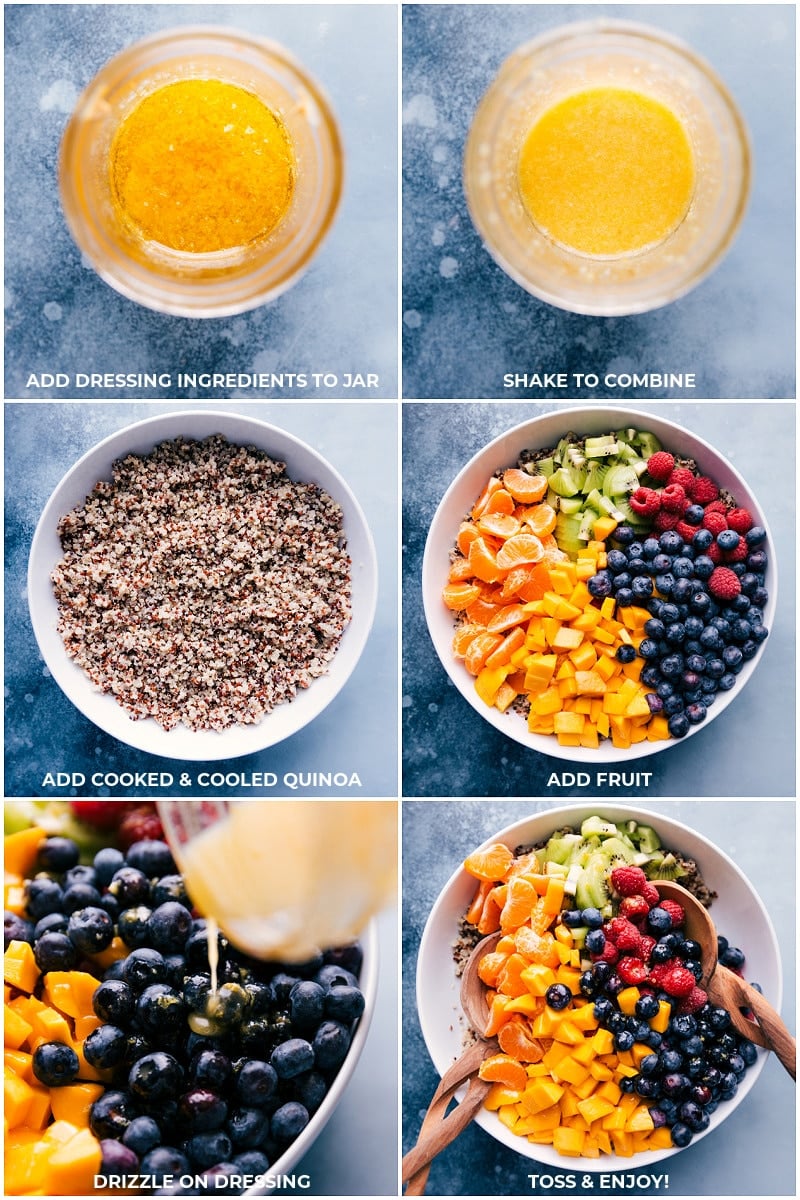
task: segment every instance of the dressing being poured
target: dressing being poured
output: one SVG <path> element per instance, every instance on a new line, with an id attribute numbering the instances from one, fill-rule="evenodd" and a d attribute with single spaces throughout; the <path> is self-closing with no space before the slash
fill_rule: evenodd
<path id="1" fill-rule="evenodd" d="M 689 135 L 680 118 L 660 100 L 628 88 L 601 86 L 570 94 L 545 111 L 531 128 L 521 147 L 518 165 L 518 183 L 522 202 L 533 223 L 549 238 L 568 249 L 593 257 L 616 257 L 641 252 L 664 241 L 686 217 L 695 187 L 695 159 Z"/>
<path id="2" fill-rule="evenodd" d="M 253 957 L 291 962 L 305 962 L 320 950 L 346 944 L 357 937 L 371 917 L 392 898 L 396 884 L 396 803 L 389 801 L 242 801 L 229 806 L 224 816 L 174 851 L 195 906 L 209 919 L 209 963 L 214 976 L 217 925 L 235 946 Z M 216 977 L 212 977 L 212 990 L 216 990 Z"/>
<path id="3" fill-rule="evenodd" d="M 141 237 L 173 250 L 197 254 L 229 250 L 254 243 L 266 237 L 286 215 L 293 195 L 295 172 L 294 150 L 283 122 L 259 97 L 237 85 L 214 79 L 191 78 L 168 84 L 146 95 L 124 118 L 111 143 L 109 167 L 112 196 L 123 216 Z"/>

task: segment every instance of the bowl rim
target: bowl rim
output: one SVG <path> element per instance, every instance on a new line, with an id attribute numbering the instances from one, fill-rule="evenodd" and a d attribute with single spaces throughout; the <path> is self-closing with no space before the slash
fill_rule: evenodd
<path id="1" fill-rule="evenodd" d="M 365 1009 L 358 1021 L 347 1055 L 321 1105 L 311 1117 L 309 1123 L 281 1157 L 271 1164 L 266 1173 L 267 1178 L 280 1176 L 292 1170 L 317 1139 L 333 1114 L 353 1074 L 364 1047 L 372 1021 L 376 1004 L 379 973 L 379 942 L 377 917 L 372 917 L 359 938 L 364 954 L 359 984 L 365 999 Z M 273 1195 L 273 1190 L 268 1187 L 262 1188 L 254 1185 L 241 1194 L 248 1196 Z"/>
<path id="2" fill-rule="evenodd" d="M 536 819 L 553 818 L 553 832 L 568 820 L 573 824 L 596 812 L 614 821 L 633 818 L 646 821 L 661 835 L 660 822 L 678 833 L 689 833 L 723 861 L 741 881 L 765 924 L 769 949 L 775 965 L 776 982 L 772 1002 L 779 1010 L 783 999 L 783 970 L 779 944 L 768 910 L 752 883 L 731 857 L 707 837 L 674 817 L 641 807 L 618 801 L 576 802 L 544 809 L 512 822 L 484 840 L 476 850 L 502 840 L 512 849 L 525 840 L 519 833 Z M 460 884 L 469 878 L 462 865 L 453 872 L 440 890 L 429 912 L 418 946 L 415 979 L 417 1015 L 424 1042 L 436 1070 L 441 1076 L 453 1060 L 444 1053 L 434 1053 L 436 1031 L 431 1031 L 422 1018 L 428 1011 L 420 1004 L 420 997 L 430 986 L 429 979 L 424 979 L 426 957 L 430 957 L 439 913 L 446 897 Z M 604 1173 L 631 1170 L 631 1159 L 613 1155 L 604 1155 L 597 1159 L 567 1160 L 556 1154 L 552 1147 L 531 1144 L 524 1138 L 516 1138 L 495 1119 L 493 1114 L 481 1109 L 473 1119 L 486 1133 L 522 1157 L 565 1168 L 572 1162 L 579 1162 L 581 1171 Z M 717 1121 L 713 1113 L 711 1124 L 692 1138 L 692 1146 L 720 1126 L 755 1085 L 767 1061 L 769 1051 L 757 1047 L 757 1060 L 747 1072 L 730 1108 Z M 684 1148 L 674 1147 L 647 1152 L 647 1165 L 674 1156 Z M 459 1003 L 454 1023 L 451 1008 L 449 1021 L 461 1027 L 462 1014 Z M 465 1094 L 463 1088 L 456 1093 L 459 1099 Z M 455 939 L 458 930 L 454 927 L 451 940 Z"/>
<path id="3" fill-rule="evenodd" d="M 192 408 L 167 411 L 123 426 L 95 443 L 64 472 L 42 509 L 30 545 L 26 580 L 29 617 L 40 653 L 52 677 L 70 701 L 92 724 L 122 743 L 149 754 L 176 761 L 208 762 L 239 758 L 275 746 L 305 727 L 336 698 L 358 663 L 370 633 L 377 608 L 378 568 L 374 540 L 362 507 L 342 475 L 318 450 L 282 427 L 241 412 Z M 146 453 L 162 441 L 184 437 L 196 441 L 216 433 L 237 444 L 253 445 L 281 461 L 287 452 L 308 459 L 312 476 L 319 472 L 325 480 L 308 479 L 309 467 L 287 468 L 289 478 L 316 483 L 342 507 L 350 558 L 351 617 L 328 671 L 292 700 L 279 705 L 255 724 L 230 726 L 227 730 L 190 730 L 180 725 L 166 732 L 151 718 L 133 721 L 111 696 L 102 696 L 82 669 L 68 658 L 55 628 L 57 601 L 42 576 L 43 565 L 48 574 L 56 564 L 45 542 L 56 537 L 57 520 L 75 504 L 62 498 L 71 485 L 97 459 L 95 479 L 110 478 L 112 463 L 129 453 Z M 91 698 L 104 700 L 99 719 Z M 354 541 L 358 547 L 358 562 L 354 556 Z M 91 489 L 90 483 L 82 493 L 86 497 Z M 358 595 L 358 609 L 351 601 Z M 279 720 L 269 727 L 275 713 Z"/>
<path id="4" fill-rule="evenodd" d="M 736 481 L 739 499 L 746 497 L 755 517 L 765 530 L 768 553 L 769 597 L 764 610 L 767 626 L 772 629 L 777 603 L 778 581 L 777 555 L 767 517 L 757 498 L 736 467 L 704 438 L 670 418 L 632 408 L 606 406 L 555 407 L 504 430 L 472 455 L 451 481 L 436 508 L 427 533 L 421 571 L 422 598 L 428 634 L 445 672 L 462 696 L 480 716 L 497 730 L 526 748 L 553 758 L 589 764 L 609 762 L 627 762 L 662 752 L 687 741 L 708 727 L 735 699 L 752 676 L 763 655 L 767 639 L 759 645 L 756 655 L 743 666 L 735 686 L 727 692 L 716 694 L 717 699 L 704 722 L 691 726 L 685 738 L 634 744 L 627 749 L 617 750 L 607 738 L 597 750 L 559 745 L 555 736 L 528 733 L 524 720 L 514 721 L 515 714 L 504 714 L 486 705 L 475 692 L 473 679 L 434 632 L 442 623 L 441 589 L 447 579 L 432 543 L 464 480 L 485 457 L 495 461 L 505 445 L 546 422 L 559 421 L 565 433 L 585 419 L 595 423 L 608 417 L 611 429 L 641 421 L 644 429 L 661 426 L 660 440 L 664 441 L 663 434 L 672 431 L 693 441 L 713 461 L 720 462 Z M 451 545 L 455 544 L 458 516 L 452 523 Z"/>

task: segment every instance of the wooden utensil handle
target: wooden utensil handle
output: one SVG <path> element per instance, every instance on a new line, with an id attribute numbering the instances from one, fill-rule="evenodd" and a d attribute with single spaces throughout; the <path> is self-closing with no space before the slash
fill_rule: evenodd
<path id="1" fill-rule="evenodd" d="M 739 978 L 739 993 L 743 1004 L 751 1009 L 763 1035 L 767 1046 L 772 1049 L 792 1078 L 796 1080 L 796 1042 L 778 1013 L 757 989 Z"/>
<path id="2" fill-rule="evenodd" d="M 470 1081 L 466 1094 L 461 1102 L 445 1117 L 431 1126 L 426 1134 L 422 1131 L 415 1147 L 402 1159 L 402 1182 L 408 1182 L 405 1195 L 423 1195 L 430 1161 L 443 1149 L 469 1124 L 482 1104 L 492 1084 L 474 1075 Z M 423 1176 L 420 1187 L 419 1175 Z"/>

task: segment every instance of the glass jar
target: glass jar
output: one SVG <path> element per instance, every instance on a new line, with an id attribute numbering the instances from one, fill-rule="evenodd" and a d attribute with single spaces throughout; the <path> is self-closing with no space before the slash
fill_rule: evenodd
<path id="1" fill-rule="evenodd" d="M 332 222 L 341 193 L 343 169 L 342 150 L 337 125 L 322 91 L 284 49 L 252 35 L 214 27 L 191 27 L 162 32 L 128 47 L 104 66 L 79 99 L 62 139 L 59 172 L 64 214 L 77 245 L 101 277 L 120 293 L 150 308 L 183 316 L 216 317 L 246 311 L 274 298 L 291 285 L 310 262 Z M 122 122 L 145 97 L 168 84 L 190 79 L 211 79 L 235 85 L 257 96 L 283 123 L 294 152 L 294 187 L 287 211 L 271 232 L 247 245 L 205 253 L 182 252 L 145 239 L 124 218 L 112 194 L 109 158 L 112 141 Z"/>
<path id="2" fill-rule="evenodd" d="M 688 47 L 659 30 L 623 21 L 599 20 L 558 27 L 523 45 L 505 61 L 478 107 L 466 143 L 464 166 L 465 195 L 473 222 L 498 265 L 528 292 L 559 308 L 586 314 L 612 316 L 644 312 L 675 300 L 702 281 L 729 247 L 745 210 L 749 188 L 750 158 L 746 128 L 733 100 L 713 70 Z M 534 123 L 548 110 L 567 97 L 598 86 L 628 89 L 660 102 L 678 116 L 690 139 L 695 165 L 695 188 L 687 211 L 673 232 L 652 247 L 618 256 L 591 256 L 557 243 L 536 227 L 523 203 L 518 182 L 519 152 Z"/>

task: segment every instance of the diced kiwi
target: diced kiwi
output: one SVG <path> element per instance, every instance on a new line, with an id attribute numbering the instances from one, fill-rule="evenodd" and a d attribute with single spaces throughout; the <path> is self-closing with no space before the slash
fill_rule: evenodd
<path id="1" fill-rule="evenodd" d="M 549 480 L 549 486 L 558 496 L 567 497 L 572 497 L 578 494 L 580 490 L 580 484 L 575 482 L 574 476 L 569 468 L 561 466 L 554 471 Z"/>
<path id="2" fill-rule="evenodd" d="M 555 462 L 553 457 L 550 456 L 537 461 L 535 465 L 537 474 L 539 474 L 549 478 L 555 469 Z"/>
<path id="3" fill-rule="evenodd" d="M 581 909 L 595 907 L 602 910 L 609 898 L 609 894 L 606 878 L 608 867 L 608 860 L 604 854 L 595 854 L 583 870 L 577 884 L 575 897 L 577 906 Z"/>
<path id="4" fill-rule="evenodd" d="M 582 496 L 578 495 L 572 497 L 556 497 L 557 503 L 557 509 L 565 514 L 570 515 L 580 514 L 584 506 L 584 500 Z"/>
<path id="5" fill-rule="evenodd" d="M 614 436 L 610 434 L 586 439 L 584 447 L 587 459 L 598 458 L 606 458 L 611 457 L 619 453 L 619 444 Z"/>
<path id="6" fill-rule="evenodd" d="M 630 834 L 632 839 L 643 853 L 650 854 L 657 850 L 661 847 L 661 842 L 656 832 L 649 826 L 638 823 Z"/>
<path id="7" fill-rule="evenodd" d="M 618 463 L 611 466 L 603 482 L 603 494 L 613 499 L 619 499 L 628 496 L 639 487 L 639 477 L 633 467 L 627 463 Z"/>
<path id="8" fill-rule="evenodd" d="M 591 815 L 582 822 L 580 831 L 583 838 L 587 838 L 593 835 L 597 835 L 603 837 L 616 837 L 618 833 L 617 825 L 612 822 L 604 821 L 599 815 Z"/>
<path id="9" fill-rule="evenodd" d="M 632 863 L 636 856 L 636 852 L 632 845 L 628 844 L 619 837 L 610 837 L 604 839 L 602 847 L 603 853 L 612 857 L 612 859 L 619 859 L 626 863 Z M 619 862 L 613 865 L 621 865 Z"/>
<path id="10" fill-rule="evenodd" d="M 661 444 L 656 436 L 648 431 L 639 431 L 637 440 L 641 455 L 644 459 L 648 459 L 654 454 L 661 450 Z"/>

